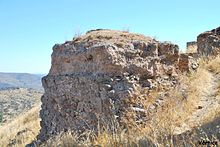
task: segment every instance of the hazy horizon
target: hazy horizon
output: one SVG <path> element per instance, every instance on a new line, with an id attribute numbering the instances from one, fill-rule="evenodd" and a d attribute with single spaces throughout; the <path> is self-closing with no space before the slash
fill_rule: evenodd
<path id="1" fill-rule="evenodd" d="M 213 29 L 219 26 L 220 19 L 217 14 L 220 14 L 220 9 L 218 8 L 220 1 L 215 0 L 211 1 L 200 0 L 190 1 L 191 0 L 179 1 L 172 0 L 166 1 L 158 1 L 147 0 L 127 1 L 123 0 L 119 1 L 114 0 L 110 1 L 100 1 L 96 0 L 92 1 L 80 0 L 71 1 L 69 0 L 59 1 L 49 0 L 45 1 L 41 0 L 37 1 L 19 0 L 21 1 L 0 1 L 0 19 L 1 24 L 0 31 L 0 38 L 1 42 L 0 47 L 1 51 L 0 58 L 0 71 L 3 72 L 28 73 L 40 73 L 47 74 L 49 71 L 51 63 L 52 46 L 57 43 L 62 43 L 73 38 L 77 34 L 82 34 L 89 30 L 98 28 L 118 30 L 128 30 L 133 33 L 138 33 L 153 37 L 160 41 L 170 41 L 178 45 L 181 50 L 185 50 L 186 42 L 196 40 L 197 35 L 205 31 Z M 211 10 L 207 8 L 211 6 Z"/>

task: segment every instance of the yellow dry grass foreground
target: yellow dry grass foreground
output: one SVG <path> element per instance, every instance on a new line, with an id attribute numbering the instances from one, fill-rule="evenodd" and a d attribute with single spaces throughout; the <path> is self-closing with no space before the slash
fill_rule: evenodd
<path id="1" fill-rule="evenodd" d="M 133 126 L 126 130 L 121 128 L 116 128 L 113 132 L 105 129 L 97 134 L 90 132 L 85 133 L 82 140 L 82 136 L 77 136 L 69 132 L 64 134 L 59 135 L 40 146 L 96 146 L 110 147 L 123 146 L 199 146 L 199 142 L 208 144 L 209 143 L 214 145 L 219 142 L 220 136 L 220 132 L 218 124 L 220 124 L 220 57 L 205 59 L 200 59 L 200 67 L 193 73 L 180 76 L 181 85 L 187 85 L 187 98 L 183 98 L 182 94 L 178 87 L 170 92 L 169 96 L 166 97 L 166 101 L 162 108 L 153 114 L 145 126 L 135 125 L 130 118 L 126 125 Z M 40 129 L 38 116 L 39 106 L 36 106 L 25 114 L 18 117 L 10 123 L 0 127 L 0 146 L 3 147 L 9 144 L 12 146 L 23 146 L 34 140 Z M 130 114 L 132 118 L 132 112 L 127 113 Z"/>
<path id="2" fill-rule="evenodd" d="M 34 107 L 24 114 L 19 116 L 9 123 L 4 125 L 5 126 L 0 126 L 0 145 L 1 147 L 10 146 L 17 146 L 22 147 L 31 142 L 35 138 L 38 133 L 40 128 L 39 117 L 39 111 L 40 107 L 39 105 Z"/>

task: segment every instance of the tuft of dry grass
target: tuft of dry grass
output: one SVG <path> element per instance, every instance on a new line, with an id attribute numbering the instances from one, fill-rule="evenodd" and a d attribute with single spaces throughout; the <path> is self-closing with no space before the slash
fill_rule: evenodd
<path id="1" fill-rule="evenodd" d="M 216 74 L 220 74 L 220 56 L 217 56 L 217 57 L 210 59 L 207 61 L 206 60 L 207 64 L 205 66 L 206 69 L 210 71 L 215 73 Z"/>

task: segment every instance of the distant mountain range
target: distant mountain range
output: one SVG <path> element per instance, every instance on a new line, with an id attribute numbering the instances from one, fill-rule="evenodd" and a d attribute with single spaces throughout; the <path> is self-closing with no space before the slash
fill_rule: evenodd
<path id="1" fill-rule="evenodd" d="M 6 73 L 0 72 L 0 89 L 15 88 L 19 87 L 22 88 L 31 88 L 39 91 L 43 91 L 43 88 L 41 82 L 41 78 L 45 75 L 41 74 L 37 74 L 21 73 Z"/>

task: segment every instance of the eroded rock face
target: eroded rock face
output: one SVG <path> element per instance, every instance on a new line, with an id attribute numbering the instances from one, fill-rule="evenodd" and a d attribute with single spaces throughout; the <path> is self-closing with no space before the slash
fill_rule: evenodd
<path id="1" fill-rule="evenodd" d="M 175 77 L 180 71 L 184 72 L 189 70 L 191 65 L 190 58 L 188 55 L 179 54 L 178 46 L 167 42 L 162 43 L 151 38 L 136 34 L 131 34 L 126 32 L 105 30 L 95 30 L 89 32 L 85 35 L 74 39 L 63 44 L 58 44 L 53 47 L 52 62 L 52 66 L 49 74 L 42 79 L 43 86 L 46 91 L 42 98 L 42 108 L 40 115 L 42 119 L 41 124 L 42 129 L 37 139 L 44 140 L 48 139 L 51 135 L 56 134 L 62 131 L 72 130 L 80 133 L 87 129 L 97 131 L 97 125 L 112 125 L 112 120 L 116 120 L 120 123 L 122 117 L 124 112 L 131 108 L 145 112 L 141 105 L 132 105 L 129 101 L 134 95 L 138 88 L 145 89 L 151 89 L 159 84 L 164 85 L 164 87 L 174 87 L 176 82 Z"/>
<path id="2" fill-rule="evenodd" d="M 210 31 L 205 32 L 199 35 L 197 38 L 198 49 L 197 49 L 199 54 L 202 55 L 206 55 L 204 56 L 211 55 L 216 55 L 220 53 L 220 27 L 217 28 Z"/>

